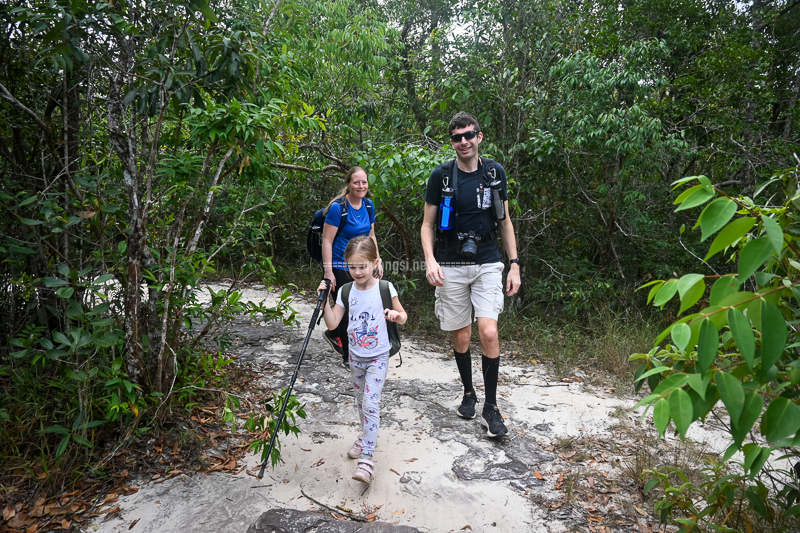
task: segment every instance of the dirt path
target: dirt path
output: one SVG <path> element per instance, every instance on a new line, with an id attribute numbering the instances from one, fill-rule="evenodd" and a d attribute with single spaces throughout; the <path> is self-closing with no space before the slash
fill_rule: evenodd
<path id="1" fill-rule="evenodd" d="M 119 499 L 124 511 L 115 518 L 95 525 L 100 533 L 183 531 L 244 532 L 261 513 L 278 507 L 321 512 L 304 494 L 326 505 L 346 507 L 363 516 L 372 513 L 378 521 L 415 527 L 421 531 L 560 532 L 580 523 L 592 531 L 649 531 L 635 480 L 620 479 L 622 470 L 615 467 L 611 451 L 572 459 L 562 443 L 596 441 L 601 445 L 620 438 L 613 428 L 621 423 L 618 408 L 632 407 L 636 401 L 586 389 L 584 382 L 552 383 L 541 367 L 512 365 L 507 359 L 500 368 L 500 406 L 511 432 L 505 439 L 489 439 L 478 420 L 462 420 L 454 414 L 462 393 L 456 369 L 442 336 L 442 346 L 429 346 L 403 338 L 403 367 L 390 369 L 382 400 L 382 426 L 375 458 L 375 478 L 369 486 L 350 479 L 355 465 L 345 454 L 358 432 L 348 372 L 343 369 L 322 338 L 323 324 L 314 330 L 295 389 L 300 401 L 305 402 L 309 418 L 300 421 L 301 435 L 282 437 L 284 461 L 260 481 L 245 473 L 176 477 L 159 484 L 144 484 L 136 494 Z M 297 359 L 313 308 L 310 303 L 296 302 L 292 306 L 302 315 L 300 327 L 288 328 L 275 323 L 255 325 L 243 320 L 234 326 L 242 340 L 234 351 L 239 363 L 257 371 L 271 363 L 279 366 L 277 387 L 286 386 Z M 576 485 L 596 487 L 594 475 L 597 479 L 597 499 L 565 498 L 565 482 L 574 479 L 573 495 L 580 495 Z M 607 518 L 625 508 L 644 515 L 626 525 Z M 583 480 L 572 475 L 576 459 L 582 459 Z M 251 289 L 244 298 L 263 299 L 265 293 Z M 254 469 L 260 461 L 251 455 L 246 468 Z M 480 376 L 479 359 L 475 358 L 474 376 Z"/>

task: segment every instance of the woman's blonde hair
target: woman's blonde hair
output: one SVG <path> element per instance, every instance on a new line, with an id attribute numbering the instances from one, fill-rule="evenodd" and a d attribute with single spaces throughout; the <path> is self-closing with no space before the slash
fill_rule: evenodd
<path id="1" fill-rule="evenodd" d="M 345 180 L 345 186 L 329 203 L 326 207 L 322 213 L 326 216 L 330 208 L 333 203 L 337 202 L 346 196 L 350 191 L 350 184 L 352 180 L 353 175 L 358 172 L 364 172 L 364 174 L 368 176 L 366 172 L 362 167 L 358 166 L 354 166 L 349 169 L 346 175 Z M 367 192 L 367 196 L 370 197 L 372 196 L 372 191 L 368 190 Z"/>
<path id="2" fill-rule="evenodd" d="M 378 259 L 378 251 L 374 240 L 369 235 L 362 235 L 351 238 L 344 251 L 345 260 L 349 262 L 350 258 L 357 254 L 365 257 L 368 261 L 373 262 Z"/>

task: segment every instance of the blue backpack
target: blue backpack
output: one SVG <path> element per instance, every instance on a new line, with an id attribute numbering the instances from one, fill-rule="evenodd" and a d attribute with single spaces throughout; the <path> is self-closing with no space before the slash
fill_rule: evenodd
<path id="1" fill-rule="evenodd" d="M 307 250 L 312 259 L 318 263 L 322 263 L 322 235 L 326 216 L 324 212 L 325 207 L 316 211 L 313 216 L 311 221 L 311 225 L 307 235 Z M 338 238 L 346 223 L 348 214 L 348 203 L 344 197 L 337 202 L 341 208 L 341 217 L 335 238 Z M 370 220 L 374 218 L 374 207 L 370 199 L 364 198 L 369 215 Z"/>

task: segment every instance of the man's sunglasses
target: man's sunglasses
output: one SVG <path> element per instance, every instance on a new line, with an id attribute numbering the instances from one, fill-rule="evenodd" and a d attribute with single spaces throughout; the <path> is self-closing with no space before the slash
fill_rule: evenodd
<path id="1" fill-rule="evenodd" d="M 458 143 L 462 141 L 462 139 L 470 140 L 474 139 L 479 132 L 476 130 L 471 130 L 466 132 L 457 134 L 451 134 L 450 136 L 451 142 Z"/>

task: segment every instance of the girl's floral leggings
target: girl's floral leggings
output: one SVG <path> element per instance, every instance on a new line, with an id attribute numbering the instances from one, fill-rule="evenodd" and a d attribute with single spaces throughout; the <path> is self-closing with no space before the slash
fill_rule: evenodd
<path id="1" fill-rule="evenodd" d="M 350 358 L 351 374 L 360 421 L 362 428 L 362 455 L 373 456 L 380 424 L 380 404 L 382 389 L 386 379 L 388 369 L 389 351 L 374 357 L 363 358 L 351 354 Z"/>

